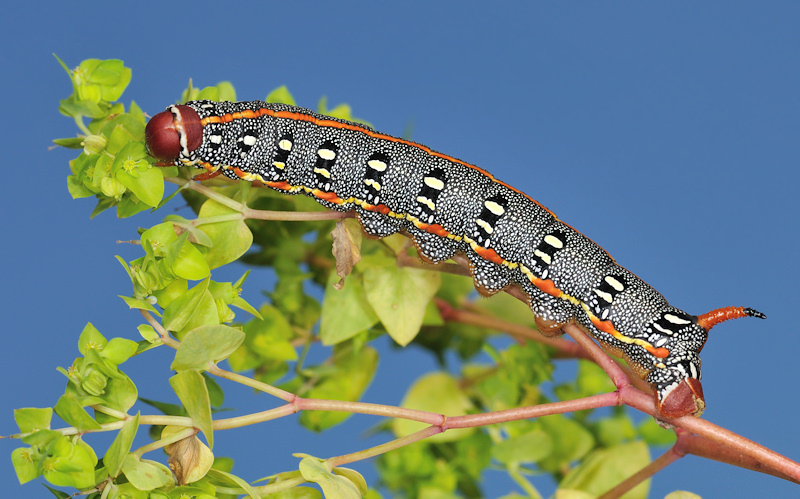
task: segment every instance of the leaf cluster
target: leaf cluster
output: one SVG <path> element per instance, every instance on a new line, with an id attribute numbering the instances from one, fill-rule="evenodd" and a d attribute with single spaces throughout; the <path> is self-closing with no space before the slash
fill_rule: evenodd
<path id="1" fill-rule="evenodd" d="M 214 415 L 225 399 L 214 377 L 221 376 L 275 395 L 292 404 L 292 400 L 358 402 L 374 378 L 381 354 L 371 343 L 386 333 L 399 348 L 414 344 L 430 352 L 441 363 L 437 372 L 422 373 L 408 389 L 401 407 L 453 416 L 499 411 L 557 400 L 571 400 L 615 389 L 600 368 L 583 361 L 573 382 L 553 383 L 553 349 L 528 341 L 511 342 L 481 326 L 444 320 L 437 302 L 519 324 L 532 325 L 530 309 L 506 295 L 477 301 L 470 279 L 404 263 L 416 257 L 415 250 L 401 234 L 378 241 L 364 239 L 355 219 L 293 222 L 246 216 L 271 210 L 307 212 L 311 218 L 323 209 L 309 197 L 287 196 L 241 183 L 216 180 L 203 187 L 190 183 L 188 172 L 153 163 L 144 146 L 145 114 L 135 105 L 116 102 L 132 77 L 120 60 L 87 60 L 68 72 L 74 91 L 58 109 L 75 120 L 81 135 L 55 143 L 82 151 L 70 164 L 68 188 L 74 198 L 96 197 L 93 215 L 114 205 L 120 218 L 159 207 L 179 195 L 194 213 L 189 217 L 170 215 L 138 235 L 143 255 L 131 262 L 117 257 L 130 278 L 133 290 L 122 300 L 145 317 L 138 339 L 106 338 L 89 323 L 78 339 L 79 356 L 63 373 L 68 379 L 65 392 L 52 409 L 26 408 L 14 412 L 24 446 L 13 451 L 12 460 L 21 484 L 42 476 L 52 486 L 76 489 L 92 497 L 174 498 L 193 497 L 321 497 L 337 498 L 380 497 L 357 472 L 311 456 L 299 455 L 298 469 L 275 474 L 253 484 L 231 473 L 234 461 L 213 454 L 219 427 Z M 395 497 L 480 497 L 486 472 L 507 472 L 527 497 L 540 497 L 534 478 L 545 474 L 558 482 L 561 494 L 599 494 L 650 462 L 648 445 L 669 443 L 669 434 L 649 423 L 636 426 L 624 409 L 617 408 L 601 413 L 594 411 L 451 430 L 406 447 L 399 443 L 378 458 L 379 487 Z M 140 391 L 119 366 L 131 357 L 166 346 L 176 348 L 169 382 L 180 404 L 140 399 L 164 414 L 130 414 Z M 272 269 L 276 278 L 263 304 L 251 305 L 240 297 L 247 273 L 234 283 L 212 281 L 212 270 L 236 261 Z M 303 410 L 299 424 L 320 433 L 345 421 L 358 406 L 350 410 Z M 400 442 L 431 425 L 397 417 L 376 429 Z M 190 84 L 180 99 L 236 100 L 233 86 L 226 82 L 198 90 Z M 116 431 L 116 438 L 101 458 L 83 438 L 96 431 Z M 354 121 L 349 105 L 328 109 L 324 97 L 318 105 L 321 112 Z M 134 450 L 134 438 L 141 425 L 147 425 L 155 442 Z M 290 92 L 284 86 L 267 95 L 266 101 L 295 104 Z M 240 427 L 295 412 L 291 407 L 285 413 L 235 420 Z M 154 449 L 164 449 L 168 465 L 141 457 Z M 52 411 L 69 426 L 64 430 L 51 430 Z M 326 353 L 317 365 L 306 361 L 312 348 Z M 625 497 L 645 497 L 646 482 Z M 165 180 L 180 187 L 165 199 Z M 233 308 L 248 311 L 249 319 L 239 321 Z M 218 367 L 224 360 L 234 373 Z M 301 486 L 311 481 L 320 489 Z M 67 494 L 51 488 L 58 498 Z"/>

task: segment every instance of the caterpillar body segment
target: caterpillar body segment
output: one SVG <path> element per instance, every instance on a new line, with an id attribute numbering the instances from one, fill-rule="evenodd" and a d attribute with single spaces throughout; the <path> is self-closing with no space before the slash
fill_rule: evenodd
<path id="1" fill-rule="evenodd" d="M 436 264 L 460 252 L 468 257 L 476 288 L 487 296 L 517 283 L 527 295 L 538 326 L 546 334 L 554 334 L 565 324 L 576 323 L 594 337 L 607 351 L 625 358 L 636 374 L 654 387 L 659 415 L 668 418 L 701 414 L 704 408 L 699 355 L 712 326 L 725 320 L 747 316 L 765 318 L 761 313 L 748 308 L 726 307 L 697 317 L 669 305 L 665 298 L 642 280 L 618 264 L 598 245 L 563 222 L 533 199 L 473 165 L 406 140 L 380 133 L 364 125 L 317 114 L 300 107 L 258 101 L 233 103 L 229 102 L 194 101 L 171 107 L 151 119 L 146 128 L 147 147 L 154 157 L 171 163 L 206 169 L 205 178 L 221 173 L 231 178 L 258 182 L 287 194 L 307 194 L 332 210 L 356 212 L 366 234 L 381 238 L 405 229 L 410 234 L 423 259 Z"/>

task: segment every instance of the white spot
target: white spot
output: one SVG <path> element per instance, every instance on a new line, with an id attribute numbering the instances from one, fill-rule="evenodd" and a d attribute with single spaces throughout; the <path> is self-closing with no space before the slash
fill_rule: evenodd
<path id="1" fill-rule="evenodd" d="M 612 303 L 613 299 L 610 293 L 608 293 L 598 289 L 593 289 L 594 293 L 599 297 L 609 304 Z"/>
<path id="2" fill-rule="evenodd" d="M 552 260 L 549 254 L 545 253 L 540 250 L 536 249 L 533 254 L 543 261 L 546 265 L 550 265 L 552 261 Z"/>
<path id="3" fill-rule="evenodd" d="M 325 160 L 331 160 L 335 159 L 336 155 L 336 154 L 333 150 L 329 149 L 322 148 L 317 151 L 319 152 L 318 153 L 319 157 Z"/>
<path id="4" fill-rule="evenodd" d="M 204 103 L 206 104 L 202 104 L 201 107 L 203 109 L 209 109 L 214 107 L 214 104 L 208 103 Z"/>
<path id="5" fill-rule="evenodd" d="M 380 183 L 372 179 L 365 179 L 364 182 L 366 185 L 372 188 L 377 191 L 380 191 L 381 187 Z"/>
<path id="6" fill-rule="evenodd" d="M 606 283 L 613 287 L 616 291 L 620 292 L 624 290 L 624 285 L 615 278 L 611 276 L 606 276 L 604 279 Z"/>
<path id="7" fill-rule="evenodd" d="M 664 319 L 674 324 L 680 325 L 684 325 L 692 323 L 691 322 L 691 321 L 683 319 L 672 314 L 667 313 L 665 314 L 664 315 Z"/>
<path id="8" fill-rule="evenodd" d="M 484 206 L 492 213 L 497 216 L 500 216 L 504 214 L 505 210 L 501 205 L 493 201 L 487 200 L 489 201 L 485 201 Z"/>
<path id="9" fill-rule="evenodd" d="M 429 187 L 436 190 L 442 190 L 444 187 L 444 182 L 438 178 L 432 177 L 424 177 L 424 183 Z"/>
<path id="10" fill-rule="evenodd" d="M 694 362 L 690 362 L 689 365 L 691 377 L 696 379 L 700 379 L 700 377 L 698 369 Z"/>
<path id="11" fill-rule="evenodd" d="M 661 338 L 655 343 L 655 347 L 660 347 L 667 343 L 667 338 Z"/>
<path id="12" fill-rule="evenodd" d="M 222 136 L 218 134 L 214 134 L 209 136 L 209 141 L 212 143 L 216 144 L 220 144 L 222 141 Z"/>
<path id="13" fill-rule="evenodd" d="M 314 167 L 314 172 L 323 176 L 326 178 L 330 178 L 331 174 L 330 173 L 327 169 Z"/>
<path id="14" fill-rule="evenodd" d="M 564 245 L 562 241 L 556 237 L 552 235 L 546 235 L 544 238 L 544 242 L 545 242 L 549 245 L 557 249 L 561 249 Z"/>
<path id="15" fill-rule="evenodd" d="M 293 144 L 290 140 L 286 139 L 283 139 L 279 141 L 278 146 L 281 150 L 287 151 L 291 151 L 293 146 Z"/>
<path id="16" fill-rule="evenodd" d="M 417 202 L 426 206 L 432 211 L 436 210 L 435 209 L 435 204 L 429 199 L 423 196 L 418 196 L 416 199 Z"/>
<path id="17" fill-rule="evenodd" d="M 379 172 L 384 172 L 387 168 L 387 164 L 384 162 L 376 159 L 372 159 L 367 162 L 367 163 L 370 168 Z"/>
<path id="18" fill-rule="evenodd" d="M 242 140 L 244 144 L 251 147 L 255 144 L 257 139 L 255 136 L 249 135 L 245 135 Z"/>
<path id="19" fill-rule="evenodd" d="M 610 309 L 609 308 L 605 308 L 602 312 L 601 316 L 601 320 L 607 320 L 608 317 L 610 313 Z"/>
<path id="20" fill-rule="evenodd" d="M 666 329 L 662 327 L 658 324 L 657 323 L 653 323 L 653 327 L 664 334 L 671 335 L 669 336 L 674 335 L 674 332 L 670 330 Z"/>
<path id="21" fill-rule="evenodd" d="M 480 227 L 488 234 L 492 234 L 493 230 L 493 227 L 488 223 L 484 220 L 480 218 L 476 220 L 476 224 Z"/>

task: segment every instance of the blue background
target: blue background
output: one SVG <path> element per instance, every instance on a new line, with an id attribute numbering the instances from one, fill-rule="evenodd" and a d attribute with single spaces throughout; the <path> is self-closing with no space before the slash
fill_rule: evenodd
<path id="1" fill-rule="evenodd" d="M 322 94 L 333 104 L 346 102 L 383 132 L 399 134 L 412 122 L 414 139 L 485 168 L 535 198 L 591 238 L 680 307 L 697 314 L 726 305 L 748 305 L 767 313 L 769 321 L 739 320 L 715 328 L 703 353 L 706 418 L 793 458 L 799 458 L 797 381 L 798 217 L 798 173 L 800 8 L 796 2 L 545 3 L 274 3 L 259 5 L 200 1 L 183 4 L 145 2 L 17 3 L 3 7 L 0 93 L 3 103 L 2 260 L 3 346 L 0 350 L 0 435 L 15 432 L 12 408 L 53 406 L 66 381 L 54 366 L 68 366 L 77 354 L 77 335 L 90 320 L 107 336 L 136 337 L 140 317 L 115 296 L 130 294 L 130 282 L 112 255 L 137 258 L 139 249 L 115 241 L 136 239 L 136 227 L 153 225 L 170 211 L 118 221 L 111 211 L 89 221 L 93 200 L 71 201 L 65 183 L 72 151 L 48 149 L 52 138 L 74 136 L 74 123 L 57 113 L 58 100 L 71 93 L 68 79 L 51 55 L 54 51 L 72 67 L 85 58 L 121 58 L 134 72 L 124 100 L 135 99 L 151 116 L 176 100 L 190 77 L 198 87 L 230 78 L 242 99 L 263 98 L 271 89 L 286 83 L 301 105 L 313 108 Z M 354 451 L 376 444 L 362 435 L 378 419 L 358 417 L 319 437 L 298 428 L 293 418 L 218 435 L 216 452 L 236 458 L 235 472 L 251 479 L 297 467 L 291 452 L 305 452 L 323 457 Z M 791 496 L 800 488 L 783 480 L 688 456 L 655 476 L 653 498 L 681 488 L 709 497 Z M 383 355 L 380 371 L 365 401 L 397 404 L 414 376 L 435 366 L 429 356 L 414 350 Z M 125 364 L 144 397 L 167 398 L 170 353 L 164 349 Z M 16 442 L 1 441 L 0 496 L 47 497 L 45 489 L 36 483 L 19 488 L 8 457 Z M 252 411 L 275 407 L 276 400 L 227 386 L 229 406 Z M 514 485 L 496 471 L 486 476 L 490 496 L 509 492 Z M 249 280 L 247 298 L 257 303 L 267 278 L 258 273 Z M 370 463 L 353 466 L 374 479 Z M 241 267 L 215 277 L 236 279 Z"/>

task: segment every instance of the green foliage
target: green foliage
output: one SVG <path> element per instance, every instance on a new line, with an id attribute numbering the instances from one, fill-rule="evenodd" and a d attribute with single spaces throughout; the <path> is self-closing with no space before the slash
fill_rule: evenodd
<path id="1" fill-rule="evenodd" d="M 159 224 L 140 230 L 141 257 L 129 262 L 117 257 L 131 280 L 131 295 L 122 297 L 129 308 L 139 310 L 147 321 L 138 328 L 141 338 L 107 338 L 89 322 L 78 338 L 79 357 L 62 373 L 68 378 L 65 391 L 52 408 L 19 408 L 14 414 L 23 444 L 11 456 L 20 484 L 42 477 L 50 485 L 80 490 L 89 497 L 174 498 L 255 497 L 330 498 L 381 497 L 358 472 L 303 454 L 297 468 L 252 484 L 232 473 L 233 460 L 213 455 L 214 441 L 225 436 L 214 422 L 225 395 L 214 377 L 222 376 L 280 397 L 341 401 L 341 411 L 305 410 L 298 416 L 301 425 L 318 433 L 337 426 L 359 409 L 346 403 L 360 401 L 378 370 L 379 353 L 369 342 L 387 333 L 400 348 L 413 343 L 430 351 L 441 362 L 441 371 L 419 374 L 402 401 L 402 407 L 452 416 L 499 411 L 560 400 L 577 399 L 614 389 L 605 374 L 593 363 L 581 362 L 576 380 L 552 387 L 553 351 L 537 343 L 492 341 L 493 331 L 474 325 L 443 320 L 433 300 L 530 327 L 533 319 L 527 306 L 503 294 L 476 302 L 470 279 L 396 264 L 415 252 L 399 234 L 379 241 L 362 239 L 359 227 L 352 219 L 336 226 L 334 255 L 331 250 L 332 221 L 284 222 L 247 220 L 244 209 L 317 212 L 323 209 L 307 197 L 282 195 L 244 183 L 215 180 L 201 195 L 189 182 L 190 172 L 156 164 L 144 147 L 145 114 L 132 102 L 127 108 L 117 101 L 132 77 L 121 61 L 91 59 L 72 70 L 65 66 L 74 92 L 60 103 L 59 112 L 73 118 L 80 131 L 79 137 L 55 140 L 58 145 L 81 150 L 71 163 L 67 186 L 73 198 L 96 197 L 93 215 L 114 206 L 120 218 L 160 207 L 179 194 L 197 215 L 191 219 L 170 213 Z M 593 411 L 450 430 L 407 446 L 392 444 L 376 453 L 381 487 L 392 497 L 480 497 L 487 470 L 509 473 L 529 498 L 538 496 L 532 477 L 546 473 L 560 482 L 559 494 L 600 494 L 650 462 L 646 444 L 666 445 L 674 435 L 649 422 L 635 426 L 625 411 L 616 407 L 600 415 Z M 130 414 L 140 391 L 120 367 L 131 357 L 169 346 L 176 348 L 169 382 L 180 404 L 140 399 L 161 414 Z M 257 309 L 240 297 L 247 273 L 234 283 L 213 281 L 213 270 L 235 261 L 273 269 L 278 281 Z M 186 88 L 180 99 L 236 100 L 232 84 L 224 82 L 210 88 Z M 389 437 L 406 437 L 429 425 L 397 417 L 379 428 Z M 101 460 L 81 435 L 88 431 L 116 432 Z M 319 112 L 354 121 L 347 104 L 329 109 L 323 97 Z M 225 428 L 266 422 L 277 415 L 245 415 Z M 286 86 L 269 93 L 267 101 L 295 104 Z M 135 449 L 135 436 L 144 425 L 156 442 Z M 147 451 L 164 448 L 170 465 L 142 458 Z M 311 349 L 328 353 L 317 365 L 306 364 Z M 68 427 L 51 429 L 53 411 Z M 625 497 L 645 497 L 646 483 Z M 165 181 L 180 188 L 165 198 Z M 219 369 L 227 366 L 250 377 Z M 58 497 L 67 497 L 63 491 L 49 489 Z M 238 318 L 233 307 L 249 313 Z M 287 404 L 284 415 L 295 412 Z"/>

